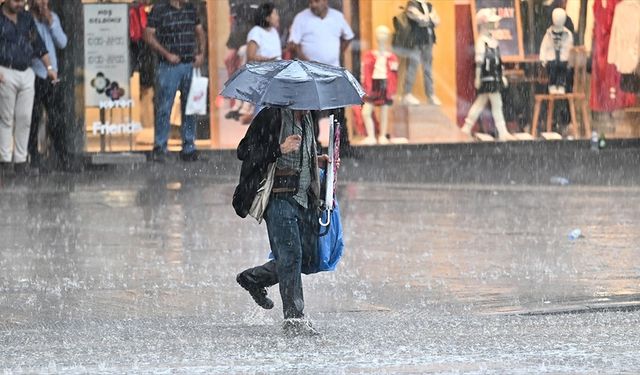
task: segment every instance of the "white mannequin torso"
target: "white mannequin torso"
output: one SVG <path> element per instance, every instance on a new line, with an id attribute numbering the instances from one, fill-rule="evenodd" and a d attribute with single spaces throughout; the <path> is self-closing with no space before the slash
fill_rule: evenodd
<path id="1" fill-rule="evenodd" d="M 387 79 L 387 61 L 390 55 L 390 52 L 380 51 L 375 51 L 376 61 L 374 67 L 373 75 L 373 79 Z"/>

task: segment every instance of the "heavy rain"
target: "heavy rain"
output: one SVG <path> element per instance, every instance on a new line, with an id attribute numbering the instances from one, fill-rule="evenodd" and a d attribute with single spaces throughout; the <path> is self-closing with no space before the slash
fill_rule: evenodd
<path id="1" fill-rule="evenodd" d="M 640 39 L 640 1 L 633 0 L 308 0 L 262 2 L 257 0 L 169 1 L 0 0 L 0 372 L 7 374 L 211 374 L 640 373 L 640 176 L 639 59 L 619 53 Z M 165 22 L 171 17 L 191 39 L 175 39 Z M 323 39 L 313 39 L 314 27 L 324 30 Z M 326 231 L 318 224 L 334 213 Z M 31 82 L 26 95 L 16 82 Z M 30 111 L 23 100 L 30 94 L 34 103 Z"/>

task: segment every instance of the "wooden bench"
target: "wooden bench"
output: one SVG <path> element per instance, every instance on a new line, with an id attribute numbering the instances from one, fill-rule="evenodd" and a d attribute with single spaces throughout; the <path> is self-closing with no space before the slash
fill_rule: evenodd
<path id="1" fill-rule="evenodd" d="M 585 93 L 566 93 L 564 94 L 539 94 L 535 95 L 534 113 L 533 116 L 531 130 L 531 135 L 535 138 L 537 135 L 538 122 L 542 103 L 546 101 L 548 104 L 547 108 L 546 131 L 551 133 L 552 129 L 554 109 L 556 100 L 568 100 L 571 119 L 571 132 L 574 136 L 578 137 L 578 129 L 576 105 L 578 102 L 581 109 L 584 126 L 585 134 L 588 135 L 591 133 L 590 114 L 587 107 L 587 101 Z"/>
<path id="2" fill-rule="evenodd" d="M 531 135 L 535 138 L 537 135 L 540 110 L 543 102 L 548 102 L 547 108 L 546 131 L 551 132 L 552 130 L 555 101 L 560 100 L 566 100 L 568 101 L 571 118 L 571 132 L 573 136 L 578 137 L 578 127 L 576 106 L 579 105 L 581 110 L 583 126 L 586 136 L 589 137 L 591 133 L 590 114 L 587 106 L 586 85 L 586 79 L 587 75 L 586 71 L 587 55 L 585 48 L 581 46 L 572 49 L 569 62 L 574 69 L 574 83 L 573 92 L 561 94 L 539 94 L 535 95 L 534 111 L 531 128 Z"/>

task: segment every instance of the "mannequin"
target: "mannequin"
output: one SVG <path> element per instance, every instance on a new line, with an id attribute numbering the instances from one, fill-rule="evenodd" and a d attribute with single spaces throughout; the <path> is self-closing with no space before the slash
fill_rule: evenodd
<path id="1" fill-rule="evenodd" d="M 475 60 L 476 64 L 474 85 L 477 91 L 476 99 L 471 107 L 461 131 L 470 136 L 473 127 L 487 102 L 491 102 L 491 110 L 500 141 L 513 139 L 507 130 L 502 109 L 502 100 L 500 90 L 508 85 L 508 82 L 502 73 L 502 64 L 498 42 L 492 34 L 501 18 L 496 14 L 495 9 L 485 8 L 477 12 L 476 19 L 478 26 L 478 37 L 475 44 Z"/>
<path id="2" fill-rule="evenodd" d="M 364 104 L 362 110 L 363 121 L 367 132 L 367 137 L 364 139 L 363 144 L 376 144 L 373 117 L 374 106 L 380 107 L 380 132 L 377 138 L 377 143 L 382 144 L 388 144 L 387 132 L 388 126 L 388 116 L 389 108 L 392 103 L 392 98 L 395 94 L 397 89 L 398 60 L 396 56 L 389 51 L 389 40 L 391 32 L 388 27 L 381 25 L 376 28 L 375 33 L 378 46 L 378 50 L 371 50 L 366 53 L 363 58 L 362 80 L 365 92 Z"/>
<path id="3" fill-rule="evenodd" d="M 555 8 L 552 14 L 553 25 L 547 29 L 540 48 L 540 59 L 547 70 L 549 78 L 549 87 L 548 89 L 550 94 L 564 94 L 566 90 L 569 54 L 574 44 L 572 33 L 564 26 L 567 18 L 566 11 L 561 8 Z"/>

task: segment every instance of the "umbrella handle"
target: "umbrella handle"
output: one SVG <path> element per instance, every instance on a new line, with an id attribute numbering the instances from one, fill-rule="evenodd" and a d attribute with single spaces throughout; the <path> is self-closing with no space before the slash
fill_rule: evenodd
<path id="1" fill-rule="evenodd" d="M 324 227 L 326 227 L 330 225 L 331 219 L 331 210 L 327 209 L 328 210 L 323 211 L 327 213 L 327 217 L 326 222 L 323 222 L 323 215 L 320 215 L 319 222 L 320 225 Z"/>

